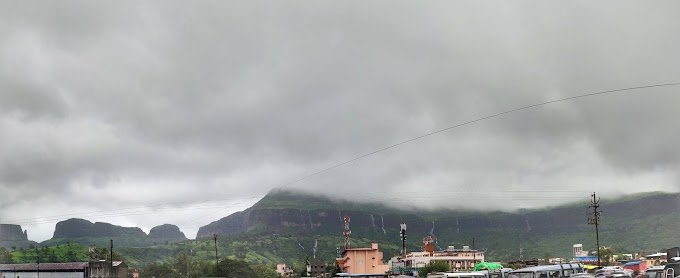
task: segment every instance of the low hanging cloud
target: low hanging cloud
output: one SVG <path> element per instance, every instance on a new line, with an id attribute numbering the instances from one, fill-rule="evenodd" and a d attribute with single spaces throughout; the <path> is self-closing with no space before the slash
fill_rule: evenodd
<path id="1" fill-rule="evenodd" d="M 197 2 L 91 3 L 84 1 L 0 4 L 0 192 L 0 221 L 26 225 L 36 240 L 48 239 L 55 221 L 66 214 L 149 229 L 156 224 L 176 223 L 189 235 L 200 226 L 249 206 L 269 190 L 346 160 L 448 126 L 530 104 L 611 89 L 680 81 L 680 64 L 673 58 L 680 47 L 678 3 L 538 3 L 534 2 L 502 3 L 296 2 Z M 427 207 L 460 207 L 507 210 L 581 200 L 592 190 L 607 196 L 654 190 L 678 191 L 680 124 L 680 88 L 663 87 L 582 98 L 517 112 L 437 134 L 374 155 L 284 187 L 348 199 Z M 479 192 L 504 202 L 479 202 Z M 120 210 L 135 207 L 137 214 Z"/>

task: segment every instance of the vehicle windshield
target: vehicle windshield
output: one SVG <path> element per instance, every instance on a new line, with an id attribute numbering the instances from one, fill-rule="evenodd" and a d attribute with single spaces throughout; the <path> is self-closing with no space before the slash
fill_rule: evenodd
<path id="1" fill-rule="evenodd" d="M 647 276 L 650 278 L 661 278 L 662 270 L 647 270 L 645 274 Z"/>
<path id="2" fill-rule="evenodd" d="M 535 276 L 533 272 L 518 272 L 514 273 L 510 273 L 507 278 L 535 278 Z"/>
<path id="3" fill-rule="evenodd" d="M 502 278 L 503 276 L 504 275 L 500 272 L 495 272 L 497 273 L 490 273 L 489 276 L 491 278 Z"/>

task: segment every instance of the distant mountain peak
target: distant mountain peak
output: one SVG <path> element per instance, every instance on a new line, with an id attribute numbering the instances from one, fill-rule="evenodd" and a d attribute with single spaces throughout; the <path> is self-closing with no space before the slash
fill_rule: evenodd
<path id="1" fill-rule="evenodd" d="M 28 240 L 27 236 L 27 232 L 22 230 L 22 228 L 20 225 L 10 224 L 0 224 L 0 241 L 13 241 Z"/>
<path id="2" fill-rule="evenodd" d="M 97 222 L 93 223 L 84 219 L 73 218 L 56 223 L 55 232 L 54 230 L 53 238 L 63 238 L 94 237 L 121 237 L 125 236 L 136 237 L 147 237 L 146 233 L 137 227 L 124 227 L 102 222 Z"/>
<path id="3" fill-rule="evenodd" d="M 175 225 L 169 224 L 164 224 L 155 227 L 150 230 L 149 234 L 149 238 L 157 239 L 176 240 L 185 240 L 187 239 L 184 233 L 180 231 L 179 227 Z"/>

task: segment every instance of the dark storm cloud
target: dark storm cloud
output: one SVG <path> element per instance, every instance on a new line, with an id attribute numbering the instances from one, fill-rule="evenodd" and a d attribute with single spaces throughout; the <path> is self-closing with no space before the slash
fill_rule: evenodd
<path id="1" fill-rule="evenodd" d="M 461 122 L 521 106 L 595 91 L 678 81 L 680 65 L 674 55 L 680 45 L 677 3 L 542 3 L 528 2 L 504 3 L 284 2 L 204 2 L 149 2 L 127 5 L 78 2 L 4 4 L 0 11 L 0 187 L 5 193 L 2 220 L 51 215 L 50 211 L 83 211 L 202 200 L 247 200 L 294 179 L 385 146 Z M 680 94 L 676 86 L 607 95 L 564 102 L 484 121 L 413 142 L 289 186 L 344 198 L 379 199 L 390 203 L 432 205 L 425 197 L 434 196 L 438 203 L 474 207 L 479 203 L 462 191 L 481 191 L 508 199 L 493 206 L 506 209 L 545 205 L 540 196 L 573 202 L 593 190 L 611 195 L 648 190 L 676 190 L 680 152 L 677 148 Z M 160 213 L 154 218 L 127 217 L 117 220 L 134 226 L 196 218 L 190 211 L 181 216 Z M 205 217 L 219 218 L 234 209 L 215 212 L 214 208 L 195 211 Z M 52 200 L 52 206 L 28 209 L 32 200 Z M 524 200 L 510 191 L 527 191 L 534 200 Z M 204 223 L 188 221 L 190 231 Z M 392 193 L 417 191 L 433 194 L 402 194 Z M 567 189 L 575 194 L 553 192 Z"/>

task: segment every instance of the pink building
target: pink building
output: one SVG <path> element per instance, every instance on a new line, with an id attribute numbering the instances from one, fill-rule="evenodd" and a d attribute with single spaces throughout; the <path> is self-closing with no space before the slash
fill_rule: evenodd
<path id="1" fill-rule="evenodd" d="M 338 264 L 344 273 L 353 274 L 384 274 L 389 270 L 389 266 L 383 261 L 383 252 L 378 249 L 378 243 L 373 242 L 370 248 L 350 248 L 345 250 L 342 255 L 343 257 L 337 259 Z"/>

